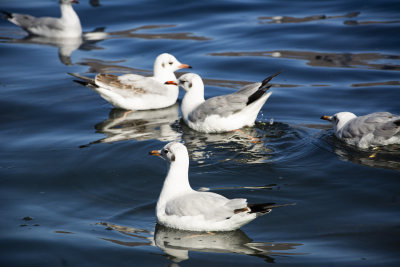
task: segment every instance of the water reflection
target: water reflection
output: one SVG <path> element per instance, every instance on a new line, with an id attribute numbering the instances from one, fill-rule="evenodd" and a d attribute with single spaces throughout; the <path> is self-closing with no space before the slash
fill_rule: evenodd
<path id="1" fill-rule="evenodd" d="M 353 163 L 365 166 L 376 168 L 382 168 L 395 170 L 400 172 L 400 145 L 392 145 L 380 147 L 372 149 L 360 149 L 347 144 L 342 141 L 337 139 L 330 131 L 328 132 L 324 131 L 319 138 L 322 142 L 322 148 L 329 151 L 333 151 L 341 160 L 345 161 L 349 161 Z"/>
<path id="2" fill-rule="evenodd" d="M 0 37 L 0 42 L 3 43 L 26 44 L 36 44 L 57 47 L 58 49 L 58 55 L 60 62 L 66 65 L 73 65 L 71 59 L 71 55 L 76 49 L 86 50 L 103 49 L 95 45 L 98 41 L 105 40 L 99 34 L 97 39 L 93 33 L 90 39 L 87 39 L 83 37 L 73 38 L 53 38 L 38 36 L 34 36 L 30 35 L 23 38 L 16 38 Z M 98 32 L 91 32 L 94 33 Z"/>
<path id="3" fill-rule="evenodd" d="M 223 232 L 201 232 L 183 231 L 170 228 L 157 224 L 155 228 L 154 234 L 149 230 L 121 226 L 104 222 L 95 224 L 105 226 L 107 230 L 114 230 L 123 235 L 123 237 L 119 236 L 118 239 L 107 237 L 109 238 L 101 237 L 102 240 L 116 244 L 129 247 L 146 246 L 155 246 L 161 249 L 169 259 L 176 263 L 189 259 L 189 251 L 205 252 L 212 253 L 230 253 L 253 256 L 261 258 L 270 263 L 275 263 L 275 256 L 287 256 L 304 255 L 307 253 L 292 252 L 299 246 L 304 245 L 300 243 L 253 242 L 242 230 Z"/>
<path id="4" fill-rule="evenodd" d="M 284 58 L 299 60 L 307 60 L 307 65 L 315 67 L 333 67 L 365 69 L 386 70 L 400 71 L 400 55 L 375 53 L 324 53 L 308 51 L 284 50 L 277 50 L 275 51 L 245 52 L 235 52 L 209 53 L 213 56 L 225 56 L 240 57 L 244 56 Z"/>
<path id="5" fill-rule="evenodd" d="M 356 17 L 361 13 L 359 12 L 353 12 L 343 15 L 330 16 L 324 15 L 317 15 L 302 17 L 279 16 L 266 16 L 257 18 L 262 21 L 260 23 L 264 24 L 269 23 L 267 24 L 275 23 L 279 24 L 284 23 L 301 23 L 313 21 L 332 19 L 343 18 L 351 18 Z"/>
<path id="6" fill-rule="evenodd" d="M 76 49 L 84 50 L 103 49 L 95 45 L 98 42 L 107 39 L 132 38 L 149 39 L 162 39 L 183 40 L 204 41 L 210 39 L 202 36 L 197 36 L 192 33 L 185 32 L 159 33 L 142 33 L 139 31 L 169 28 L 173 28 L 178 25 L 146 25 L 138 27 L 129 29 L 110 32 L 105 32 L 105 27 L 101 27 L 97 28 L 93 31 L 83 33 L 82 37 L 76 38 L 50 38 L 30 35 L 23 38 L 15 38 L 2 35 L 9 35 L 5 32 L 0 34 L 0 42 L 5 43 L 28 44 L 35 44 L 58 47 L 58 54 L 61 62 L 66 65 L 72 65 L 71 55 Z"/>
<path id="7" fill-rule="evenodd" d="M 278 160 L 285 161 L 292 159 L 295 157 L 301 157 L 309 151 L 307 144 L 308 140 L 304 138 L 306 134 L 303 129 L 296 129 L 284 123 L 275 122 L 271 124 L 268 122 L 258 121 L 253 127 L 243 128 L 239 131 L 223 133 L 213 134 L 200 133 L 192 130 L 181 122 L 182 132 L 182 139 L 188 148 L 190 159 L 200 163 L 203 168 L 210 165 L 218 165 L 222 162 L 234 161 L 233 162 L 250 164 L 270 162 Z M 285 156 L 281 153 L 285 150 Z"/>
<path id="8" fill-rule="evenodd" d="M 101 143 L 111 143 L 120 141 L 133 140 L 143 141 L 144 140 L 155 139 L 166 142 L 175 141 L 179 141 L 181 134 L 174 129 L 172 125 L 178 120 L 178 102 L 174 105 L 163 109 L 138 111 L 129 111 L 117 109 L 111 109 L 108 119 L 95 125 L 96 132 L 106 135 L 106 137 L 89 143 L 89 144 L 80 147 L 85 147 L 89 145 Z"/>
<path id="9" fill-rule="evenodd" d="M 287 251 L 296 249 L 297 246 L 303 245 L 299 243 L 285 243 L 263 242 L 253 242 L 243 231 L 239 230 L 227 232 L 199 232 L 183 231 L 169 228 L 157 224 L 155 230 L 154 239 L 155 245 L 165 252 L 172 261 L 179 262 L 189 259 L 189 251 L 220 253 L 232 253 L 259 257 L 270 263 L 275 262 L 275 259 L 270 255 L 282 255 L 286 256 L 293 255 L 302 255 L 302 253 L 288 252 Z"/>

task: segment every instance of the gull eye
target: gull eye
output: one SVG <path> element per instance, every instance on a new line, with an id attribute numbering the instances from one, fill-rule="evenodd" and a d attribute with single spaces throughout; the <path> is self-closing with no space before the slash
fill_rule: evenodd
<path id="1" fill-rule="evenodd" d="M 173 65 L 173 62 L 169 62 L 169 65 Z"/>
<path id="2" fill-rule="evenodd" d="M 164 149 L 163 152 L 163 153 L 167 154 L 169 152 L 168 149 Z"/>

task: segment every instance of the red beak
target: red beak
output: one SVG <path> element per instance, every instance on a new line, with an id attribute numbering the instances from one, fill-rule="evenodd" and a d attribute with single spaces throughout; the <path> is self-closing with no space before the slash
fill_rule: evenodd
<path id="1" fill-rule="evenodd" d="M 161 156 L 161 155 L 159 150 L 153 150 L 149 152 L 150 155 L 157 156 Z"/>
<path id="2" fill-rule="evenodd" d="M 186 64 L 181 64 L 178 68 L 182 69 L 183 68 L 192 68 L 190 65 Z"/>
<path id="3" fill-rule="evenodd" d="M 163 84 L 166 84 L 169 85 L 167 84 L 172 85 L 179 85 L 174 81 L 167 81 Z"/>

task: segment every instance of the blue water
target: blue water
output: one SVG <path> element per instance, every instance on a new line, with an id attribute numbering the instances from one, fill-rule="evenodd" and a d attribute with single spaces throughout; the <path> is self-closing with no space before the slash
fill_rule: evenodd
<path id="1" fill-rule="evenodd" d="M 38 38 L 26 38 L 26 33 L 6 20 L 0 20 L 0 207 L 0 266 L 7 266 L 178 266 L 263 265 L 269 263 L 312 265 L 399 265 L 400 212 L 400 148 L 395 146 L 375 151 L 361 151 L 337 141 L 330 126 L 319 117 L 346 110 L 361 115 L 377 111 L 386 111 L 399 114 L 400 76 L 400 4 L 394 0 L 372 1 L 208 1 L 83 1 L 75 7 L 85 32 L 104 31 L 108 37 L 79 43 L 55 42 Z M 92 76 L 100 72 L 120 74 L 129 72 L 150 75 L 155 57 L 162 52 L 172 53 L 182 62 L 193 65 L 192 71 L 202 76 L 206 85 L 206 98 L 232 92 L 250 82 L 257 82 L 278 71 L 284 71 L 273 80 L 273 94 L 261 111 L 254 127 L 244 129 L 244 133 L 202 134 L 189 129 L 180 119 L 179 104 L 162 111 L 134 112 L 124 117 L 124 111 L 116 110 L 90 89 L 74 83 L 67 71 Z M 156 226 L 154 209 L 167 169 L 162 160 L 148 156 L 147 151 L 160 148 L 172 140 L 181 141 L 188 147 L 190 156 L 190 181 L 193 188 L 216 192 L 229 197 L 245 197 L 251 202 L 297 203 L 273 211 L 234 232 L 200 235 Z M 43 0 L 33 1 L 1 0 L 0 9 L 39 16 L 59 16 L 58 1 Z M 246 135 L 257 136 L 263 143 L 252 144 Z"/>

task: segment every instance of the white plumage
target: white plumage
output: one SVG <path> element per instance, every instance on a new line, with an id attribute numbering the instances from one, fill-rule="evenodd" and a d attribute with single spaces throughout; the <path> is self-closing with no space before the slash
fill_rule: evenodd
<path id="1" fill-rule="evenodd" d="M 37 18 L 33 16 L 25 14 L 10 13 L 5 11 L 1 12 L 6 15 L 6 19 L 16 25 L 20 27 L 31 35 L 43 36 L 53 38 L 76 38 L 82 36 L 82 29 L 79 17 L 78 16 L 72 7 L 72 3 L 78 3 L 78 0 L 60 0 L 61 18 L 45 17 L 41 17 Z"/>
<path id="2" fill-rule="evenodd" d="M 182 75 L 179 79 L 179 84 L 186 92 L 181 105 L 181 109 L 184 121 L 189 127 L 197 131 L 208 133 L 214 133 L 232 131 L 247 126 L 253 126 L 260 110 L 271 94 L 271 92 L 264 94 L 271 86 L 268 82 L 280 73 L 277 73 L 267 78 L 261 83 L 255 83 L 245 86 L 236 92 L 231 94 L 219 96 L 204 100 L 204 85 L 200 76 L 192 73 Z"/>
<path id="3" fill-rule="evenodd" d="M 158 223 L 168 227 L 184 230 L 197 231 L 228 231 L 237 229 L 251 221 L 257 217 L 271 211 L 271 209 L 278 206 L 273 203 L 252 204 L 248 204 L 245 198 L 230 199 L 218 194 L 210 192 L 199 192 L 192 189 L 189 183 L 188 177 L 189 159 L 187 149 L 182 143 L 172 142 L 165 146 L 162 150 L 153 150 L 149 154 L 160 156 L 170 164 L 168 173 L 157 203 L 156 212 Z"/>
<path id="4" fill-rule="evenodd" d="M 167 81 L 176 79 L 174 72 L 179 69 L 184 68 L 192 68 L 189 65 L 180 63 L 175 57 L 167 53 L 163 53 L 157 57 L 154 63 L 154 73 L 152 77 L 146 77 L 135 74 L 127 74 L 119 76 L 108 74 L 97 74 L 94 80 L 90 78 L 76 74 L 70 73 L 69 74 L 84 81 L 83 84 L 87 85 L 99 94 L 104 99 L 117 108 L 129 110 L 143 110 L 158 109 L 168 107 L 176 103 L 179 91 L 177 86 L 172 84 L 165 84 Z"/>

